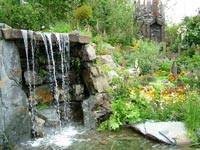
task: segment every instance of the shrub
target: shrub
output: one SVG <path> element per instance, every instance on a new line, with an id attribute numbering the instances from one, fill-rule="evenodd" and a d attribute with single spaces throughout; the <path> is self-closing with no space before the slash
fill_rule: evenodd
<path id="1" fill-rule="evenodd" d="M 9 6 L 9 8 L 6 7 L 1 9 L 1 13 L 0 11 L 2 21 L 6 23 L 12 27 L 15 28 L 23 29 L 40 30 L 45 27 L 48 27 L 48 19 L 46 16 L 46 12 L 42 9 L 44 8 L 36 7 L 32 7 L 31 5 L 25 4 L 27 5 L 13 5 Z"/>
<path id="2" fill-rule="evenodd" d="M 86 20 L 90 18 L 92 14 L 92 10 L 91 6 L 87 5 L 82 5 L 82 6 L 76 9 L 75 12 L 75 17 L 80 21 Z"/>
<path id="3" fill-rule="evenodd" d="M 158 60 L 161 58 L 161 54 L 159 53 L 160 45 L 152 41 L 144 41 L 140 40 L 134 43 L 135 52 L 133 52 L 130 54 L 125 54 L 125 59 L 128 63 L 131 66 L 135 66 L 134 64 L 137 59 L 139 62 L 138 64 L 141 70 L 141 74 L 143 75 L 147 74 L 151 74 L 152 73 L 159 68 L 160 61 Z M 132 61 L 132 65 L 131 63 Z"/>

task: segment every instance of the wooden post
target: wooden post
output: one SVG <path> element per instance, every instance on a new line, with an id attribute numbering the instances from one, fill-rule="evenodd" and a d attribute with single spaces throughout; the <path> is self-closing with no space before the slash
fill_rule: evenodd
<path id="1" fill-rule="evenodd" d="M 178 48 L 178 55 L 180 58 L 181 54 L 181 43 L 179 43 Z"/>
<path id="2" fill-rule="evenodd" d="M 175 81 L 177 81 L 178 77 L 178 67 L 176 62 L 174 61 L 172 65 L 171 71 L 174 77 Z"/>

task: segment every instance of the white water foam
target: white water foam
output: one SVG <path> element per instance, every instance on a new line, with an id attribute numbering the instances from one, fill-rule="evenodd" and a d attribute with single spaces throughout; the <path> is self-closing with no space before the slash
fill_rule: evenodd
<path id="1" fill-rule="evenodd" d="M 38 147 L 38 148 L 51 146 L 54 147 L 54 146 L 57 147 L 64 149 L 70 146 L 76 140 L 75 136 L 80 134 L 84 133 L 84 131 L 80 131 L 74 127 L 72 126 L 67 126 L 69 127 L 65 127 L 61 129 L 60 130 L 60 131 L 54 129 L 48 133 L 45 137 L 36 139 L 31 141 L 27 141 L 26 143 L 23 143 L 20 145 L 24 146 L 36 148 Z"/>

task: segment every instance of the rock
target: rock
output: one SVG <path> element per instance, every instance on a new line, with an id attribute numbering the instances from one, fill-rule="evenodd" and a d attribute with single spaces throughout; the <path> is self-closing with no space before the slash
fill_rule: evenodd
<path id="1" fill-rule="evenodd" d="M 17 47 L 15 46 L 14 42 L 8 41 L 0 40 L 0 121 L 0 135 L 5 134 L 5 135 L 12 144 L 15 144 L 29 139 L 31 134 L 30 132 L 31 130 L 31 124 L 30 117 L 27 105 L 27 99 L 26 95 L 22 89 L 20 84 L 22 79 L 21 78 L 21 69 L 20 60 Z M 2 145 L 3 140 L 1 135 L 0 138 L 0 145 Z"/>
<path id="2" fill-rule="evenodd" d="M 11 29 L 11 27 L 4 23 L 0 23 L 0 29 L 7 29 L 5 28 L 10 29 Z"/>
<path id="3" fill-rule="evenodd" d="M 107 78 L 102 77 L 104 76 L 98 76 L 100 77 L 93 78 L 93 81 L 92 79 L 94 86 L 94 87 L 98 93 L 102 93 L 106 91 L 108 88 L 109 90 L 109 85 L 106 79 Z"/>
<path id="4" fill-rule="evenodd" d="M 73 85 L 73 100 L 78 101 L 82 101 L 84 98 L 85 97 L 84 92 L 84 85 L 80 84 L 77 84 Z"/>
<path id="5" fill-rule="evenodd" d="M 112 68 L 113 69 L 117 68 L 116 67 L 116 65 L 111 55 L 102 55 L 98 56 L 98 59 L 101 65 L 105 65 L 104 64 Z"/>
<path id="6" fill-rule="evenodd" d="M 58 115 L 58 114 L 55 108 L 47 108 L 49 109 L 45 109 L 37 110 L 37 113 L 38 117 L 39 117 L 44 120 L 45 120 L 45 125 L 48 126 L 59 126 L 60 122 Z"/>
<path id="7" fill-rule="evenodd" d="M 36 117 L 36 123 L 37 123 L 35 128 L 33 129 L 32 130 L 32 136 L 35 137 L 44 137 L 45 133 L 44 124 L 45 126 L 45 120 L 42 119 L 36 116 L 35 119 Z"/>
<path id="8" fill-rule="evenodd" d="M 91 129 L 95 129 L 100 122 L 102 122 L 102 117 L 104 121 L 106 119 L 107 119 L 111 112 L 111 105 L 109 101 L 109 96 L 106 94 L 95 94 L 97 95 L 92 95 L 87 99 L 83 101 L 82 105 L 83 113 L 84 123 L 85 127 Z"/>
<path id="9" fill-rule="evenodd" d="M 192 140 L 188 138 L 186 129 L 184 123 L 180 122 L 148 122 L 144 123 L 141 123 L 133 125 L 130 126 L 139 131 L 143 134 L 151 138 L 153 138 L 168 144 L 174 145 L 178 145 L 182 146 L 184 145 L 188 145 L 192 143 Z"/>
<path id="10" fill-rule="evenodd" d="M 33 93 L 35 93 L 33 96 L 33 100 L 36 104 L 37 102 L 44 103 L 48 103 L 52 102 L 54 98 L 53 95 L 53 94 L 50 87 L 48 86 L 50 85 L 44 85 L 37 87 L 34 91 Z"/>
<path id="11" fill-rule="evenodd" d="M 95 50 L 91 45 L 87 44 L 88 45 L 84 45 L 81 51 L 81 56 L 83 61 L 94 61 L 96 58 L 96 51 Z"/>
<path id="12" fill-rule="evenodd" d="M 29 84 L 30 81 L 31 85 L 39 85 L 43 83 L 43 79 L 34 71 L 30 71 L 30 80 L 28 76 L 28 71 L 25 71 L 24 74 L 25 81 L 26 85 L 30 85 Z"/>
<path id="13" fill-rule="evenodd" d="M 80 95 L 84 93 L 84 86 L 80 84 L 75 84 L 77 85 L 73 85 L 74 94 L 76 95 Z"/>
<path id="14" fill-rule="evenodd" d="M 82 77 L 87 89 L 90 94 L 100 93 L 105 92 L 108 88 L 109 90 L 109 85 L 107 80 L 102 74 L 102 73 L 98 67 L 91 67 L 89 68 L 88 68 L 82 71 L 82 76 L 84 77 Z"/>

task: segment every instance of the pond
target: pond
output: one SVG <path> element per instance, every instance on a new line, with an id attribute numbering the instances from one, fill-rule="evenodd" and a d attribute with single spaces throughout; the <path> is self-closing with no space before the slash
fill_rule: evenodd
<path id="1" fill-rule="evenodd" d="M 85 129 L 82 125 L 78 124 L 69 125 L 65 127 L 59 131 L 54 129 L 48 129 L 48 134 L 43 138 L 32 140 L 15 147 L 16 150 L 84 150 L 121 150 L 175 150 L 189 150 L 193 148 L 185 147 L 181 147 L 168 145 L 147 139 L 147 138 L 136 132 L 132 129 L 123 127 L 120 131 L 116 132 L 112 132 L 108 131 L 100 132 L 93 130 L 89 130 Z"/>

